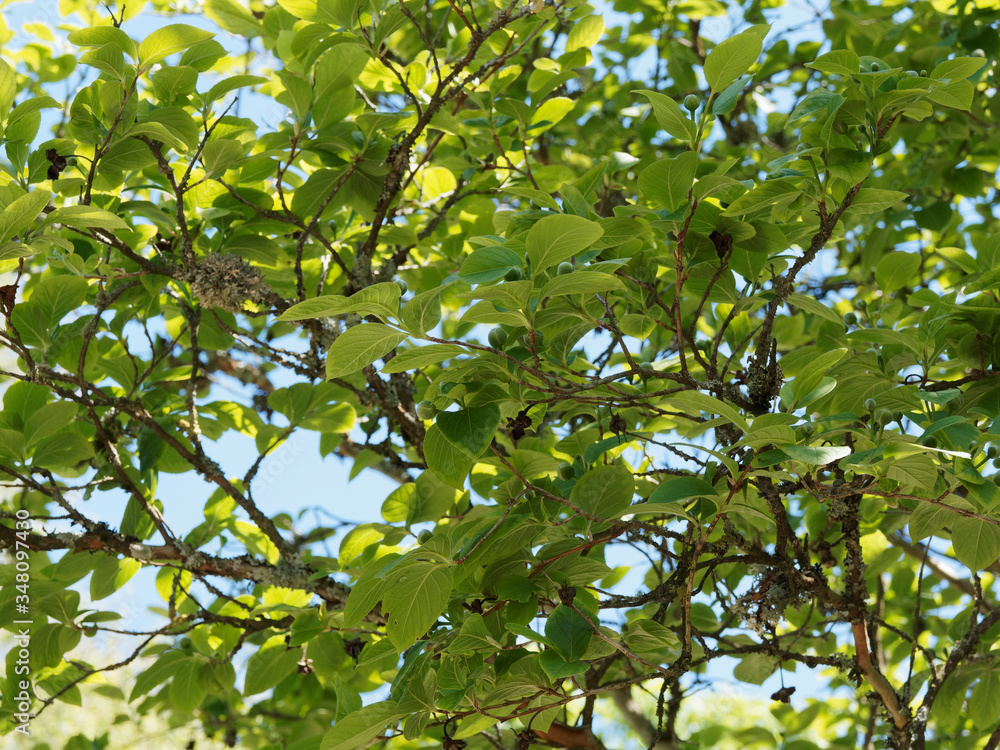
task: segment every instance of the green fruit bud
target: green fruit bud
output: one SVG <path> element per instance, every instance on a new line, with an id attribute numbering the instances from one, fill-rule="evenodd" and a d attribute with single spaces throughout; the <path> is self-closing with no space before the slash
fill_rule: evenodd
<path id="1" fill-rule="evenodd" d="M 903 418 L 903 413 L 899 411 L 897 411 L 892 413 L 892 421 L 899 422 L 901 422 Z"/>
<path id="2" fill-rule="evenodd" d="M 564 480 L 572 480 L 575 476 L 575 471 L 572 465 L 566 462 L 561 462 L 558 467 L 558 476 Z"/>
<path id="3" fill-rule="evenodd" d="M 910 78 L 914 77 L 918 77 L 918 72 L 914 70 L 907 70 L 905 73 L 906 76 Z"/>
<path id="4" fill-rule="evenodd" d="M 490 346 L 496 349 L 502 349 L 505 345 L 508 339 L 508 334 L 502 327 L 495 327 L 488 333 L 488 338 Z"/>
<path id="5" fill-rule="evenodd" d="M 873 72 L 877 72 L 881 69 L 880 68 L 879 64 L 876 62 L 872 62 L 870 66 L 871 71 Z"/>
<path id="6" fill-rule="evenodd" d="M 430 530 L 425 529 L 420 531 L 417 537 L 417 542 L 421 545 L 425 544 L 432 538 L 433 534 Z"/>
<path id="7" fill-rule="evenodd" d="M 892 413 L 885 409 L 878 409 L 875 414 L 875 422 L 878 424 L 883 426 L 889 424 L 892 420 Z"/>
<path id="8" fill-rule="evenodd" d="M 185 649 L 185 650 L 193 648 L 193 640 L 188 637 L 184 637 L 180 639 L 179 645 L 181 649 Z"/>
<path id="9" fill-rule="evenodd" d="M 815 424 L 807 422 L 797 427 L 796 431 L 801 433 L 804 438 L 811 437 L 815 433 L 816 429 Z"/>
<path id="10" fill-rule="evenodd" d="M 923 443 L 926 447 L 931 448 L 935 448 L 938 446 L 938 442 L 935 436 L 931 435 L 923 439 Z"/>
<path id="11" fill-rule="evenodd" d="M 990 445 L 987 450 L 987 456 L 992 459 L 994 459 L 1000 456 L 1000 448 L 996 445 Z"/>
<path id="12" fill-rule="evenodd" d="M 853 326 L 857 324 L 858 320 L 857 315 L 853 312 L 847 312 L 843 317 L 843 322 L 845 326 Z"/>
<path id="13" fill-rule="evenodd" d="M 1000 472 L 997 472 L 999 473 L 995 473 L 992 477 L 992 480 L 995 485 L 1000 486 Z"/>
<path id="14" fill-rule="evenodd" d="M 685 108 L 692 112 L 693 112 L 699 107 L 700 103 L 700 98 L 693 94 L 688 94 L 685 98 L 683 103 Z"/>
<path id="15" fill-rule="evenodd" d="M 970 56 L 982 58 L 986 56 L 984 50 L 977 48 L 970 53 Z"/>
<path id="16" fill-rule="evenodd" d="M 425 400 L 418 403 L 415 408 L 417 416 L 421 419 L 426 420 L 433 419 L 437 413 L 437 407 L 430 401 Z"/>
<path id="17" fill-rule="evenodd" d="M 566 275 L 574 271 L 574 267 L 572 263 L 564 261 L 560 263 L 557 268 L 557 275 Z"/>
<path id="18" fill-rule="evenodd" d="M 1000 468 L 1000 458 L 997 458 L 992 460 L 992 465 L 997 468 Z"/>
<path id="19" fill-rule="evenodd" d="M 400 289 L 400 294 L 402 295 L 406 294 L 408 290 L 408 286 L 406 282 L 401 279 L 394 281 Z"/>
<path id="20" fill-rule="evenodd" d="M 920 71 L 919 72 L 919 76 L 922 77 L 927 77 L 928 73 L 927 70 L 922 70 Z"/>
<path id="21" fill-rule="evenodd" d="M 872 398 L 869 398 L 864 401 L 864 406 L 867 411 L 872 412 L 874 411 L 877 405 L 876 401 Z"/>
<path id="22" fill-rule="evenodd" d="M 508 271 L 504 277 L 505 281 L 518 281 L 522 279 L 522 274 L 519 268 L 513 268 Z"/>
<path id="23" fill-rule="evenodd" d="M 863 312 L 867 309 L 867 304 L 866 300 L 862 299 L 856 299 L 854 303 L 856 309 Z"/>

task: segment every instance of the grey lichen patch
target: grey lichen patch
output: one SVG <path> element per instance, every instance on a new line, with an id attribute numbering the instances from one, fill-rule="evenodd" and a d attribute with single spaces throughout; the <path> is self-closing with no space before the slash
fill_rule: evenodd
<path id="1" fill-rule="evenodd" d="M 262 304 L 271 290 L 259 270 L 237 255 L 212 253 L 198 263 L 191 285 L 193 293 L 203 306 L 217 308 L 235 313 L 243 312 L 246 303 Z"/>

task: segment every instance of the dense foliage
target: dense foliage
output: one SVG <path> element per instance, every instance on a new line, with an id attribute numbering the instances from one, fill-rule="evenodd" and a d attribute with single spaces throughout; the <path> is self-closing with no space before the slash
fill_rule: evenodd
<path id="1" fill-rule="evenodd" d="M 62 0 L 65 38 L 34 25 L 20 48 L 4 30 L 0 82 L 0 254 L 4 393 L 0 430 L 2 485 L 0 625 L 16 635 L 19 617 L 31 616 L 29 670 L 8 653 L 0 718 L 9 733 L 43 721 L 55 702 L 87 705 L 92 689 L 235 746 L 259 749 L 603 747 L 618 722 L 651 748 L 710 747 L 724 738 L 746 748 L 997 748 L 1000 695 L 999 491 L 995 469 L 1000 441 L 1000 236 L 994 209 L 1000 145 L 996 2 L 837 3 L 793 30 L 780 26 L 781 2 L 615 0 L 613 22 L 583 3 L 468 0 L 209 0 L 195 9 L 157 0 L 151 33 L 138 3 L 99 9 L 80 0 Z M 269 517 L 253 498 L 262 465 L 300 430 L 321 433 L 320 450 L 396 480 L 398 489 L 364 508 L 371 521 L 345 530 L 297 510 Z M 722 673 L 758 685 L 777 673 L 809 674 L 829 699 L 805 701 L 777 681 L 771 705 L 781 733 L 762 724 L 722 731 L 723 717 L 682 732 L 684 700 Z M 157 568 L 157 627 L 148 630 L 100 606 L 143 568 Z M 204 519 L 184 518 L 156 488 L 163 473 L 194 473 L 204 479 Z M 231 432 L 252 438 L 257 451 L 245 475 L 219 461 L 218 442 Z M 106 633 L 128 648 L 125 660 L 83 660 L 81 638 Z M 300 503 L 357 518 L 359 499 L 320 488 Z M 117 527 L 93 520 L 97 503 L 121 505 Z M 125 693 L 101 679 L 118 668 L 138 674 Z M 15 698 L 27 670 L 35 697 L 28 712 Z M 203 22 L 168 16 L 203 11 Z"/>

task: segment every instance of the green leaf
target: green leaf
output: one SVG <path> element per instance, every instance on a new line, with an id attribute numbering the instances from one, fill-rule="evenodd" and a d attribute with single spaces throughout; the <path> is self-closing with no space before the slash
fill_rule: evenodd
<path id="1" fill-rule="evenodd" d="M 861 69 L 860 59 L 856 53 L 848 50 L 835 50 L 820 56 L 813 63 L 809 63 L 806 67 L 812 68 L 821 72 L 845 76 L 852 76 L 858 74 Z"/>
<path id="2" fill-rule="evenodd" d="M 528 129 L 531 136 L 536 136 L 552 127 L 563 119 L 575 106 L 576 102 L 566 97 L 553 97 L 543 102 L 534 112 Z"/>
<path id="3" fill-rule="evenodd" d="M 215 40 L 211 39 L 194 45 L 186 50 L 180 58 L 179 65 L 190 66 L 200 72 L 207 72 L 220 59 L 227 54 L 225 48 Z"/>
<path id="4" fill-rule="evenodd" d="M 458 277 L 460 281 L 470 284 L 487 284 L 500 280 L 509 272 L 515 269 L 520 270 L 523 266 L 523 257 L 505 247 L 497 245 L 491 245 L 478 248 L 469 255 L 463 263 Z"/>
<path id="5" fill-rule="evenodd" d="M 627 515 L 672 515 L 684 518 L 687 520 L 696 521 L 694 517 L 688 513 L 682 505 L 676 503 L 660 502 L 648 502 L 631 505 L 617 515 L 620 518 Z M 708 496 L 711 498 L 716 496 Z"/>
<path id="6" fill-rule="evenodd" d="M 649 502 L 658 504 L 667 503 L 679 503 L 692 498 L 699 497 L 710 499 L 717 505 L 721 504 L 722 497 L 717 489 L 710 483 L 700 478 L 693 477 L 676 477 L 669 479 L 658 486 L 649 497 Z M 641 510 L 642 506 L 635 506 L 637 512 L 647 512 Z"/>
<path id="7" fill-rule="evenodd" d="M 93 601 L 103 599 L 121 588 L 142 568 L 141 563 L 136 560 L 128 558 L 118 559 L 110 555 L 104 557 L 95 567 L 91 578 L 90 589 L 90 596 Z"/>
<path id="8" fill-rule="evenodd" d="M 384 373 L 396 373 L 420 368 L 439 363 L 444 360 L 468 353 L 463 347 L 451 344 L 432 344 L 413 348 L 399 352 L 380 370 Z"/>
<path id="9" fill-rule="evenodd" d="M 273 687 L 286 677 L 296 671 L 296 666 L 302 655 L 301 648 L 289 648 L 283 635 L 270 637 L 248 660 L 243 693 L 247 697 L 260 693 Z"/>
<path id="10" fill-rule="evenodd" d="M 202 151 L 201 158 L 207 175 L 220 175 L 232 166 L 244 156 L 244 148 L 238 141 L 231 139 L 216 139 L 206 144 Z"/>
<path id="11" fill-rule="evenodd" d="M 471 407 L 454 412 L 444 412 L 437 414 L 436 423 L 442 434 L 451 444 L 473 459 L 479 457 L 493 440 L 501 418 L 500 408 L 495 404 Z"/>
<path id="12" fill-rule="evenodd" d="M 280 316 L 280 320 L 291 321 L 345 315 L 351 313 L 361 315 L 375 315 L 384 320 L 397 317 L 401 293 L 399 285 L 393 282 L 383 282 L 365 288 L 348 297 L 337 295 L 327 295 L 309 299 L 292 306 Z"/>
<path id="13" fill-rule="evenodd" d="M 58 207 L 46 216 L 43 226 L 56 223 L 75 228 L 129 229 L 128 225 L 118 216 L 109 211 L 92 206 L 82 205 Z"/>
<path id="14" fill-rule="evenodd" d="M 969 715 L 975 727 L 981 731 L 987 731 L 993 728 L 1000 713 L 1000 671 L 996 671 L 991 664 L 989 669 L 974 688 L 969 700 Z"/>
<path id="15" fill-rule="evenodd" d="M 416 523 L 439 520 L 454 504 L 461 492 L 441 481 L 432 471 L 421 472 L 415 482 L 404 484 L 391 493 L 382 506 L 382 516 L 389 523 L 405 522 L 408 527 Z"/>
<path id="16" fill-rule="evenodd" d="M 17 198 L 6 207 L 0 215 L 0 243 L 11 239 L 14 235 L 19 235 L 33 223 L 51 199 L 51 192 L 41 189 L 37 189 Z"/>
<path id="17" fill-rule="evenodd" d="M 744 432 L 749 432 L 749 425 L 747 421 L 736 409 L 716 398 L 697 391 L 687 391 L 669 396 L 671 407 L 679 408 L 689 412 L 703 412 L 717 414 L 725 418 Z"/>
<path id="18" fill-rule="evenodd" d="M 472 737 L 491 728 L 498 723 L 498 720 L 492 716 L 485 714 L 473 713 L 463 718 L 457 725 L 453 735 L 453 739 L 460 740 Z"/>
<path id="19" fill-rule="evenodd" d="M 751 80 L 752 76 L 748 75 L 743 75 L 731 84 L 718 96 L 713 104 L 711 111 L 713 115 L 725 115 L 732 111 L 736 104 L 746 84 Z"/>
<path id="20" fill-rule="evenodd" d="M 751 684 L 760 685 L 774 672 L 777 660 L 773 657 L 765 654 L 750 654 L 742 658 L 740 663 L 734 668 L 733 675 L 739 681 Z"/>
<path id="21" fill-rule="evenodd" d="M 845 101 L 844 97 L 837 93 L 823 88 L 819 88 L 812 91 L 800 102 L 788 117 L 787 124 L 790 124 L 798 120 L 816 113 L 831 115 L 836 112 Z"/>
<path id="22" fill-rule="evenodd" d="M 539 664 L 551 682 L 560 681 L 568 677 L 585 673 L 589 666 L 586 662 L 578 661 L 566 661 L 556 650 L 544 650 L 539 657 Z"/>
<path id="23" fill-rule="evenodd" d="M 315 87 L 317 103 L 323 98 L 343 89 L 353 87 L 370 59 L 368 52 L 358 44 L 342 43 L 337 45 L 322 55 L 316 63 L 315 76 Z M 303 0 L 308 3 L 312 0 Z"/>
<path id="24" fill-rule="evenodd" d="M 134 125 L 129 129 L 127 135 L 133 137 L 145 136 L 152 141 L 158 141 L 175 150 L 182 153 L 188 150 L 188 144 L 182 134 L 158 122 L 142 122 Z"/>
<path id="25" fill-rule="evenodd" d="M 201 663 L 193 657 L 185 661 L 176 672 L 171 683 L 169 693 L 171 705 L 178 711 L 184 713 L 191 713 L 200 706 L 205 697 L 206 692 L 199 678 Z"/>
<path id="26" fill-rule="evenodd" d="M 402 310 L 401 317 L 404 326 L 414 334 L 423 335 L 435 328 L 441 320 L 441 311 L 440 296 L 443 290 L 439 287 L 416 295 L 406 303 Z"/>
<path id="27" fill-rule="evenodd" d="M 655 116 L 661 128 L 669 134 L 678 139 L 689 143 L 693 142 L 697 136 L 697 126 L 673 99 L 663 94 L 649 90 L 639 90 L 635 93 L 640 93 L 649 99 Z"/>
<path id="28" fill-rule="evenodd" d="M 605 465 L 587 472 L 578 480 L 571 491 L 570 500 L 575 505 L 591 515 L 603 518 L 614 517 L 631 504 L 635 489 L 635 482 L 631 470 L 625 466 L 617 464 Z"/>
<path id="29" fill-rule="evenodd" d="M 67 314 L 81 306 L 85 301 L 88 288 L 87 281 L 77 276 L 54 276 L 42 280 L 33 288 L 28 304 L 40 311 L 49 328 L 54 328 Z"/>
<path id="30" fill-rule="evenodd" d="M 258 36 L 262 33 L 263 27 L 247 9 L 234 0 L 206 0 L 203 7 L 206 16 L 220 26 L 224 30 L 240 36 L 251 38 Z"/>
<path id="31" fill-rule="evenodd" d="M 184 51 L 195 44 L 210 39 L 215 35 L 208 31 L 184 24 L 171 24 L 157 29 L 153 32 L 139 45 L 138 54 L 138 61 L 140 65 L 147 67 L 168 57 L 169 55 Z"/>
<path id="32" fill-rule="evenodd" d="M 424 453 L 428 468 L 434 472 L 437 476 L 452 487 L 463 488 L 467 477 L 475 459 L 470 455 L 455 445 L 446 438 L 437 424 L 433 424 L 426 432 L 424 440 Z"/>
<path id="33" fill-rule="evenodd" d="M 174 566 L 165 566 L 160 568 L 156 575 L 155 586 L 159 595 L 164 602 L 174 601 L 177 606 L 186 599 L 192 578 L 190 571 L 180 569 Z"/>
<path id="34" fill-rule="evenodd" d="M 351 328 L 340 335 L 332 344 L 327 355 L 326 374 L 327 380 L 353 374 L 388 353 L 402 341 L 406 339 L 407 335 L 385 325 L 377 323 L 365 323 Z"/>
<path id="35" fill-rule="evenodd" d="M 812 446 L 790 445 L 779 445 L 778 448 L 790 458 L 796 461 L 815 466 L 823 466 L 834 462 L 851 454 L 851 448 L 844 446 Z"/>
<path id="36" fill-rule="evenodd" d="M 743 216 L 747 221 L 763 213 L 770 213 L 774 210 L 786 206 L 801 197 L 801 190 L 794 185 L 789 179 L 775 179 L 758 185 L 732 202 L 723 213 L 724 216 Z"/>
<path id="37" fill-rule="evenodd" d="M 851 203 L 850 210 L 868 214 L 884 210 L 907 198 L 908 194 L 898 191 L 877 189 L 873 188 L 862 188 Z"/>
<path id="38" fill-rule="evenodd" d="M 844 348 L 839 348 L 824 353 L 809 362 L 791 383 L 792 392 L 794 396 L 787 409 L 791 411 L 808 395 L 819 385 L 828 370 L 842 360 L 848 350 Z"/>
<path id="39" fill-rule="evenodd" d="M 11 67 L 6 61 L 0 59 L 0 113 L 7 113 L 11 111 L 17 88 L 16 77 L 15 71 Z"/>
<path id="40" fill-rule="evenodd" d="M 709 54 L 704 65 L 704 74 L 713 92 L 717 93 L 723 90 L 745 73 L 760 55 L 763 49 L 763 41 L 771 25 L 755 25 L 738 35 L 719 43 Z"/>
<path id="41" fill-rule="evenodd" d="M 11 429 L 0 428 L 0 455 L 2 455 L 13 458 L 18 461 L 23 460 L 25 448 L 25 443 L 23 434 L 19 431 Z"/>
<path id="42" fill-rule="evenodd" d="M 393 571 L 383 603 L 383 609 L 386 615 L 388 636 L 399 654 L 413 644 L 431 628 L 445 609 L 451 596 L 452 582 L 451 569 L 446 565 L 427 562 L 416 562 L 399 566 Z"/>
<path id="43" fill-rule="evenodd" d="M 984 57 L 957 57 L 938 64 L 931 72 L 929 77 L 933 79 L 955 81 L 967 79 L 974 75 L 990 64 Z"/>
<path id="44" fill-rule="evenodd" d="M 624 284 L 615 276 L 601 272 L 580 270 L 564 275 L 557 275 L 545 284 L 539 295 L 539 301 L 550 297 L 574 294 L 592 294 L 624 288 Z"/>
<path id="45" fill-rule="evenodd" d="M 882 257 L 875 269 L 875 278 L 879 287 L 884 293 L 889 294 L 904 288 L 917 272 L 921 264 L 921 258 L 919 253 L 912 253 L 896 251 L 888 253 Z"/>
<path id="46" fill-rule="evenodd" d="M 373 563 L 352 587 L 344 611 L 344 622 L 346 627 L 354 627 L 366 617 L 384 597 L 389 584 L 385 578 L 378 578 L 374 575 L 385 562 L 385 557 L 381 562 Z M 377 537 L 380 541 L 382 537 L 380 533 Z"/>
<path id="47" fill-rule="evenodd" d="M 965 565 L 973 571 L 978 571 L 983 569 L 1000 559 L 1000 527 L 994 524 L 974 518 L 962 516 L 955 519 L 951 522 L 952 542 L 956 556 Z"/>
<path id="48" fill-rule="evenodd" d="M 542 218 L 528 231 L 526 238 L 527 252 L 533 275 L 585 251 L 603 235 L 603 229 L 598 223 L 577 216 L 561 214 Z"/>
<path id="49" fill-rule="evenodd" d="M 655 652 L 678 647 L 680 642 L 677 636 L 669 629 L 663 625 L 650 619 L 637 619 L 629 623 L 628 630 L 624 638 L 625 644 L 631 649 L 637 652 Z"/>
<path id="50" fill-rule="evenodd" d="M 151 665 L 143 669 L 138 675 L 129 697 L 130 702 L 134 701 L 171 677 L 178 671 L 189 656 L 180 650 L 170 650 L 165 652 Z"/>
<path id="51" fill-rule="evenodd" d="M 0 262 L 19 259 L 19 258 L 28 257 L 39 252 L 39 250 L 31 246 L 17 242 L 5 242 L 0 245 Z"/>
<path id="52" fill-rule="evenodd" d="M 320 746 L 320 750 L 355 750 L 368 747 L 375 738 L 382 734 L 387 726 L 405 715 L 394 701 L 383 701 L 365 706 L 336 721 L 333 728 L 325 735 Z"/>
<path id="53" fill-rule="evenodd" d="M 79 434 L 71 433 L 56 435 L 40 440 L 35 448 L 31 462 L 33 466 L 47 468 L 55 470 L 71 467 L 93 456 L 93 446 L 91 441 Z"/>
<path id="54" fill-rule="evenodd" d="M 230 76 L 212 86 L 209 90 L 203 97 L 203 101 L 207 104 L 211 104 L 232 91 L 242 88 L 250 87 L 258 84 L 267 83 L 268 79 L 260 76 L 244 74 L 242 75 Z"/>
<path id="55" fill-rule="evenodd" d="M 914 543 L 933 535 L 936 535 L 946 527 L 950 526 L 959 516 L 953 511 L 935 504 L 927 503 L 919 503 L 910 515 L 909 524 L 909 536 Z"/>
<path id="56" fill-rule="evenodd" d="M 78 411 L 77 405 L 70 402 L 63 401 L 45 405 L 30 415 L 25 422 L 24 433 L 25 447 L 29 448 L 44 439 L 59 432 L 71 424 Z"/>
<path id="57" fill-rule="evenodd" d="M 48 96 L 38 96 L 26 100 L 15 107 L 11 113 L 7 123 L 8 128 L 13 125 L 23 118 L 42 109 L 51 108 L 58 108 L 60 105 L 56 100 Z M 0 103 L 2 103 L 3 89 L 3 80 L 2 67 L 0 67 Z"/>
<path id="58" fill-rule="evenodd" d="M 569 663 L 575 663 L 580 661 L 587 649 L 593 636 L 593 628 L 584 618 L 573 609 L 565 605 L 559 604 L 546 619 L 545 628 L 546 639 L 565 661 Z"/>
<path id="59" fill-rule="evenodd" d="M 829 307 L 817 301 L 815 298 L 795 292 L 792 292 L 787 299 L 789 304 L 808 313 L 822 317 L 826 320 L 837 324 L 843 326 L 842 317 Z"/>
<path id="60" fill-rule="evenodd" d="M 135 60 L 138 56 L 138 49 L 136 44 L 122 29 L 109 25 L 76 30 L 70 33 L 67 38 L 70 43 L 82 47 L 100 47 L 111 43 L 124 54 Z"/>
<path id="61" fill-rule="evenodd" d="M 462 626 L 459 634 L 447 649 L 452 653 L 460 654 L 465 653 L 473 653 L 477 651 L 493 651 L 500 645 L 491 635 L 481 615 L 471 614 Z"/>
<path id="62" fill-rule="evenodd" d="M 586 16 L 576 22 L 570 30 L 566 40 L 565 51 L 570 52 L 577 49 L 591 49 L 599 42 L 605 27 L 603 17 L 595 14 Z"/>
<path id="63" fill-rule="evenodd" d="M 639 175 L 638 182 L 641 191 L 653 203 L 664 208 L 671 213 L 677 211 L 687 202 L 693 183 L 698 161 L 697 153 L 688 151 L 672 159 L 663 159 L 652 164 Z"/>

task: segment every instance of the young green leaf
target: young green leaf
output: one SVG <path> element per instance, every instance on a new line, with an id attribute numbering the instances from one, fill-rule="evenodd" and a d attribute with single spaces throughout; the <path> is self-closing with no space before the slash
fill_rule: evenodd
<path id="1" fill-rule="evenodd" d="M 402 341 L 406 339 L 407 335 L 387 326 L 377 323 L 367 323 L 352 327 L 340 335 L 332 344 L 327 355 L 326 375 L 327 379 L 342 377 L 356 372 L 389 352 Z"/>
<path id="2" fill-rule="evenodd" d="M 529 231 L 526 238 L 528 259 L 535 274 L 585 251 L 604 234 L 602 227 L 594 221 L 571 215 L 554 215 L 540 219 Z"/>
<path id="3" fill-rule="evenodd" d="M 722 91 L 748 70 L 761 54 L 763 47 L 763 41 L 771 25 L 756 25 L 739 34 L 724 41 L 711 50 L 705 62 L 704 68 L 705 76 L 713 92 L 718 93 Z"/>
<path id="4" fill-rule="evenodd" d="M 211 32 L 185 24 L 172 24 L 156 29 L 138 46 L 138 63 L 142 66 L 147 67 L 162 60 L 175 53 L 182 52 L 200 42 L 206 41 L 214 36 Z"/>
<path id="5" fill-rule="evenodd" d="M 674 159 L 663 159 L 652 164 L 639 175 L 638 184 L 643 193 L 650 201 L 672 213 L 678 211 L 688 200 L 693 183 L 698 161 L 697 154 L 688 150 Z"/>

